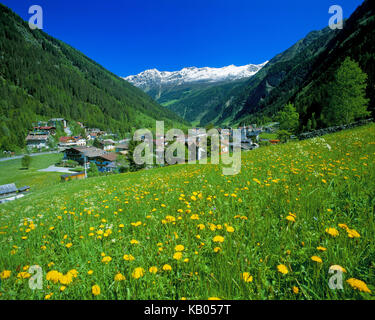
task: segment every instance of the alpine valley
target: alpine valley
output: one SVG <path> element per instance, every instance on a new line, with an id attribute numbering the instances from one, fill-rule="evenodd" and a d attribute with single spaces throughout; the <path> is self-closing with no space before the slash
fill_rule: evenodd
<path id="1" fill-rule="evenodd" d="M 145 71 L 135 76 L 129 76 L 125 79 L 143 90 L 158 102 L 194 124 L 204 126 L 210 123 L 217 125 L 239 125 L 249 123 L 265 123 L 271 120 L 280 109 L 288 102 L 294 103 L 300 115 L 300 130 L 306 129 L 307 123 L 314 123 L 316 128 L 327 126 L 322 110 L 328 99 L 327 86 L 346 57 L 354 59 L 368 76 L 367 96 L 370 100 L 368 111 L 374 112 L 375 98 L 374 90 L 375 62 L 375 18 L 374 1 L 365 1 L 344 23 L 344 28 L 332 30 L 328 27 L 319 31 L 313 31 L 292 46 L 269 61 L 259 65 L 250 65 L 238 67 L 232 66 L 221 68 L 187 68 L 174 72 L 161 72 L 155 69 Z"/>
<path id="2" fill-rule="evenodd" d="M 164 71 L 160 71 L 156 69 L 147 70 L 139 74 L 123 78 L 138 87 L 148 94 L 158 102 L 163 105 L 174 111 L 188 121 L 193 122 L 198 122 L 203 117 L 229 93 L 233 91 L 247 80 L 253 76 L 267 64 L 268 61 L 258 65 L 251 64 L 239 67 L 232 65 L 221 68 L 211 68 L 207 67 L 201 68 L 193 67 L 185 68 L 179 71 L 172 72 Z"/>

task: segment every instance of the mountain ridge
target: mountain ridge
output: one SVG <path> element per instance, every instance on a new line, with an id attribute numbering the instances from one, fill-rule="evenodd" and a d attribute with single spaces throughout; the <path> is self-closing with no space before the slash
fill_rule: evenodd
<path id="1" fill-rule="evenodd" d="M 144 90 L 149 86 L 153 84 L 152 82 L 156 82 L 155 85 L 161 84 L 170 85 L 179 85 L 197 82 L 210 82 L 208 83 L 222 82 L 236 80 L 245 78 L 249 78 L 254 75 L 269 62 L 267 61 L 258 65 L 254 64 L 250 64 L 241 66 L 230 65 L 219 68 L 207 67 L 203 67 L 199 68 L 194 66 L 190 67 L 185 67 L 180 70 L 174 71 L 160 71 L 155 68 L 146 70 L 136 75 L 132 75 L 122 78 L 125 80 Z"/>
<path id="2" fill-rule="evenodd" d="M 109 130 L 122 136 L 138 127 L 152 127 L 156 119 L 165 121 L 167 126 L 183 125 L 185 121 L 174 113 L 158 104 L 140 89 L 123 80 L 74 48 L 40 30 L 30 30 L 28 23 L 4 5 L 0 3 L 0 149 L 9 150 L 23 147 L 27 133 L 32 127 L 32 122 L 57 117 L 62 117 L 68 120 L 79 121 L 90 127 L 98 127 L 104 130 Z"/>

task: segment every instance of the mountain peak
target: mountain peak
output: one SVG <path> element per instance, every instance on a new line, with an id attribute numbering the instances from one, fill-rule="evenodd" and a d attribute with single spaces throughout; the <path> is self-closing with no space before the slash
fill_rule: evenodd
<path id="1" fill-rule="evenodd" d="M 205 67 L 199 68 L 194 66 L 190 67 L 186 67 L 178 71 L 160 71 L 156 69 L 150 69 L 142 72 L 136 75 L 131 75 L 123 78 L 123 79 L 144 90 L 146 90 L 155 86 L 166 85 L 178 85 L 201 82 L 206 83 L 211 83 L 228 81 L 232 81 L 245 78 L 249 78 L 256 74 L 260 69 L 268 63 L 268 61 L 258 65 L 252 64 L 241 66 L 230 65 L 220 68 Z"/>

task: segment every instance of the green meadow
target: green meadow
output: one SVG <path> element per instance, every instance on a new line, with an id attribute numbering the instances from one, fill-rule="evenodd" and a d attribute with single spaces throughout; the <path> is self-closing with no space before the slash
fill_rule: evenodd
<path id="1" fill-rule="evenodd" d="M 18 188 L 27 185 L 31 187 L 31 191 L 36 191 L 59 183 L 61 174 L 52 172 L 38 172 L 38 170 L 46 168 L 58 162 L 62 159 L 62 154 L 47 154 L 45 155 L 33 156 L 31 162 L 29 170 L 22 168 L 21 159 L 9 160 L 0 162 L 0 185 L 11 183 L 15 183 Z"/>
<path id="2" fill-rule="evenodd" d="M 242 170 L 237 176 L 223 176 L 221 165 L 179 165 L 53 185 L 51 176 L 38 186 L 39 190 L 21 199 L 0 206 L 0 299 L 266 299 L 374 299 L 375 285 L 375 223 L 374 218 L 375 196 L 375 124 L 313 139 L 263 147 L 242 154 Z M 43 289 L 30 290 L 29 282 L 35 274 L 29 274 L 29 266 L 38 265 L 42 268 Z M 342 290 L 329 288 L 330 278 L 338 274 L 342 275 Z M 25 172 L 14 177 L 18 184 L 29 181 Z M 1 163 L 2 180 L 5 163 Z"/>

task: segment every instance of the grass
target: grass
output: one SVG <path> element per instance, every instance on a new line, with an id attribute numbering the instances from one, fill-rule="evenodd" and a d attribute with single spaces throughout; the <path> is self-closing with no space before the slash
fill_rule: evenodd
<path id="1" fill-rule="evenodd" d="M 278 139 L 278 135 L 275 133 L 268 133 L 264 132 L 262 133 L 258 136 L 262 139 L 265 139 L 274 140 Z"/>
<path id="2" fill-rule="evenodd" d="M 375 223 L 374 218 L 375 196 L 375 124 L 314 139 L 262 148 L 242 154 L 242 172 L 234 176 L 223 176 L 220 165 L 178 165 L 156 169 L 71 182 L 46 188 L 41 192 L 0 207 L 0 272 L 7 270 L 12 273 L 3 273 L 0 291 L 0 299 L 204 299 L 211 297 L 226 299 L 374 299 L 375 283 Z M 328 285 L 331 275 L 328 270 L 333 264 L 345 268 L 343 290 L 331 290 Z M 28 285 L 30 265 L 40 265 L 43 270 L 43 289 L 31 291 Z"/>
<path id="3" fill-rule="evenodd" d="M 44 169 L 58 162 L 62 159 L 62 154 L 46 154 L 48 155 L 33 156 L 31 162 L 30 168 L 27 170 L 22 168 L 21 159 L 9 160 L 0 162 L 0 185 L 11 183 L 15 183 L 17 187 L 22 187 L 26 185 L 30 186 L 32 192 L 60 183 L 60 173 L 46 172 L 38 172 L 39 169 Z"/>

